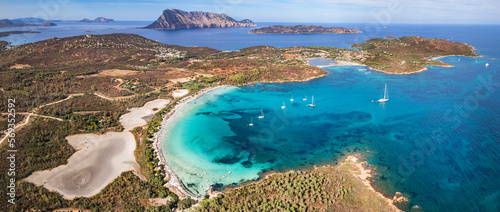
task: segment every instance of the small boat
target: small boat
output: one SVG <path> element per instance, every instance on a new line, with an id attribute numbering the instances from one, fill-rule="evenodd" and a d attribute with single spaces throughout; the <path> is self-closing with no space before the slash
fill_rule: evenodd
<path id="1" fill-rule="evenodd" d="M 222 179 L 218 179 L 218 182 L 222 181 L 220 180 Z"/>
<path id="2" fill-rule="evenodd" d="M 231 171 L 229 171 L 228 174 L 231 174 Z"/>
<path id="3" fill-rule="evenodd" d="M 307 96 L 306 94 L 304 99 L 303 97 L 303 101 L 307 101 Z"/>
<path id="4" fill-rule="evenodd" d="M 387 84 L 385 84 L 384 96 L 383 98 L 378 100 L 378 102 L 385 102 L 389 100 L 387 86 Z"/>
<path id="5" fill-rule="evenodd" d="M 225 178 L 226 176 L 227 175 L 223 175 L 222 178 Z"/>
<path id="6" fill-rule="evenodd" d="M 485 66 L 488 67 L 489 65 L 489 63 L 486 63 Z"/>
<path id="7" fill-rule="evenodd" d="M 254 124 L 253 125 L 253 120 L 251 118 L 251 124 L 250 122 L 249 126 L 253 126 Z"/>
<path id="8" fill-rule="evenodd" d="M 263 109 L 261 109 L 261 115 L 257 117 L 260 119 L 263 119 L 264 117 Z"/>
<path id="9" fill-rule="evenodd" d="M 283 109 L 285 109 L 286 108 L 285 103 L 283 100 L 283 106 L 280 107 Z"/>
<path id="10" fill-rule="evenodd" d="M 290 100 L 292 103 L 294 101 L 293 94 L 292 95 L 292 96 Z"/>
<path id="11" fill-rule="evenodd" d="M 311 104 L 306 105 L 310 107 L 315 107 L 314 98 L 314 96 L 312 96 L 312 100 Z"/>

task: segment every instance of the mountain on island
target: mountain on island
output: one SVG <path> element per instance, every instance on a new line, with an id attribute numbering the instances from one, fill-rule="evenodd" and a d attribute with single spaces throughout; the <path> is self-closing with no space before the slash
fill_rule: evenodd
<path id="1" fill-rule="evenodd" d="M 165 9 L 162 14 L 156 21 L 149 25 L 144 28 L 151 29 L 167 29 L 171 30 L 176 29 L 206 28 L 218 28 L 241 27 L 250 27 L 257 26 L 251 20 L 245 19 L 241 21 L 237 21 L 231 17 L 225 14 L 220 14 L 208 12 L 195 11 L 189 12 L 184 11 L 176 9 Z"/>
<path id="2" fill-rule="evenodd" d="M 102 17 L 99 17 L 93 20 L 90 20 L 86 18 L 83 19 L 78 22 L 93 23 L 113 23 L 115 22 L 114 19 L 110 19 Z"/>
<path id="3" fill-rule="evenodd" d="M 311 25 L 300 25 L 290 26 L 274 25 L 266 27 L 252 30 L 251 29 L 250 33 L 263 34 L 301 34 L 324 33 L 334 33 L 338 34 L 349 33 L 360 33 L 362 32 L 356 29 L 351 29 L 340 27 L 327 27 Z"/>

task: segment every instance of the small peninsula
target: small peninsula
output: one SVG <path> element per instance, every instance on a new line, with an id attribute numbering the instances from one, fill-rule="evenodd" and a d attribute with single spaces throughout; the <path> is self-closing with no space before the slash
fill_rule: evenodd
<path id="1" fill-rule="evenodd" d="M 0 37 L 4 37 L 8 36 L 12 34 L 17 34 L 32 33 L 41 33 L 37 31 L 6 31 L 4 32 L 0 32 Z"/>
<path id="2" fill-rule="evenodd" d="M 102 17 L 99 17 L 93 20 L 90 20 L 86 18 L 83 19 L 78 22 L 91 23 L 113 23 L 115 22 L 114 19 L 110 19 Z"/>
<path id="3" fill-rule="evenodd" d="M 218 28 L 241 27 L 251 27 L 256 26 L 251 20 L 245 19 L 241 21 L 237 21 L 231 17 L 225 14 L 220 14 L 208 12 L 195 11 L 189 12 L 184 11 L 176 9 L 165 9 L 162 14 L 156 21 L 149 25 L 144 28 L 149 29 L 164 29 L 169 30 L 180 29 L 203 28 Z"/>
<path id="4" fill-rule="evenodd" d="M 249 33 L 260 34 L 302 34 L 325 33 L 342 34 L 351 33 L 360 33 L 362 32 L 356 29 L 351 29 L 340 27 L 327 27 L 311 25 L 299 25 L 291 26 L 275 25 L 270 26 L 251 30 Z"/>

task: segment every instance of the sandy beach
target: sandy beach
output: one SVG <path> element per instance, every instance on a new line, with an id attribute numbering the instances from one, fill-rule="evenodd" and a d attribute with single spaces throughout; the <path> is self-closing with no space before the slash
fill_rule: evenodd
<path id="1" fill-rule="evenodd" d="M 155 113 L 168 105 L 169 100 L 159 99 L 146 103 L 143 107 L 130 109 L 130 112 L 120 117 L 120 122 L 126 129 L 122 132 L 111 132 L 103 135 L 89 134 L 72 135 L 67 137 L 68 143 L 78 151 L 68 159 L 68 163 L 50 170 L 38 171 L 24 179 L 37 185 L 41 185 L 50 190 L 59 192 L 65 198 L 71 199 L 79 196 L 88 197 L 95 195 L 111 182 L 123 172 L 132 170 L 136 171 L 140 168 L 135 159 L 134 154 L 136 143 L 134 136 L 129 130 L 139 126 L 145 125 L 152 117 Z"/>
<path id="2" fill-rule="evenodd" d="M 164 166 L 167 176 L 169 180 L 165 186 L 169 188 L 173 192 L 177 194 L 180 198 L 189 197 L 196 200 L 201 200 L 201 198 L 192 195 L 187 192 L 182 185 L 181 181 L 179 179 L 171 169 L 163 156 L 163 152 L 161 148 L 162 144 L 160 138 L 164 129 L 164 127 L 170 118 L 176 115 L 176 111 L 178 111 L 190 102 L 198 98 L 204 94 L 208 92 L 224 86 L 217 86 L 215 87 L 207 88 L 200 91 L 193 95 L 191 95 L 179 101 L 175 107 L 168 113 L 163 117 L 162 125 L 159 131 L 154 135 L 153 140 L 153 144 L 156 155 Z"/>

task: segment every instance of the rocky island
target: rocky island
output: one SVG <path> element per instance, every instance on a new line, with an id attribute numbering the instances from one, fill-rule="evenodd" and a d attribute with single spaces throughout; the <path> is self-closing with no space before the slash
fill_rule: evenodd
<path id="1" fill-rule="evenodd" d="M 249 33 L 262 34 L 301 34 L 324 33 L 332 33 L 336 34 L 353 33 L 360 33 L 362 32 L 356 29 L 351 29 L 340 27 L 327 27 L 311 25 L 302 25 L 288 26 L 278 25 L 270 26 L 251 30 Z"/>
<path id="2" fill-rule="evenodd" d="M 93 20 L 90 20 L 86 18 L 83 19 L 78 22 L 93 23 L 113 23 L 115 22 L 114 19 L 110 19 L 102 17 L 99 17 Z"/>
<path id="3" fill-rule="evenodd" d="M 162 14 L 156 21 L 149 25 L 144 28 L 149 29 L 165 29 L 169 30 L 180 29 L 203 28 L 218 28 L 241 27 L 251 27 L 256 26 L 251 20 L 245 19 L 241 21 L 237 21 L 231 17 L 225 14 L 220 14 L 208 12 L 195 11 L 189 12 L 184 11 L 176 9 L 165 9 Z"/>

